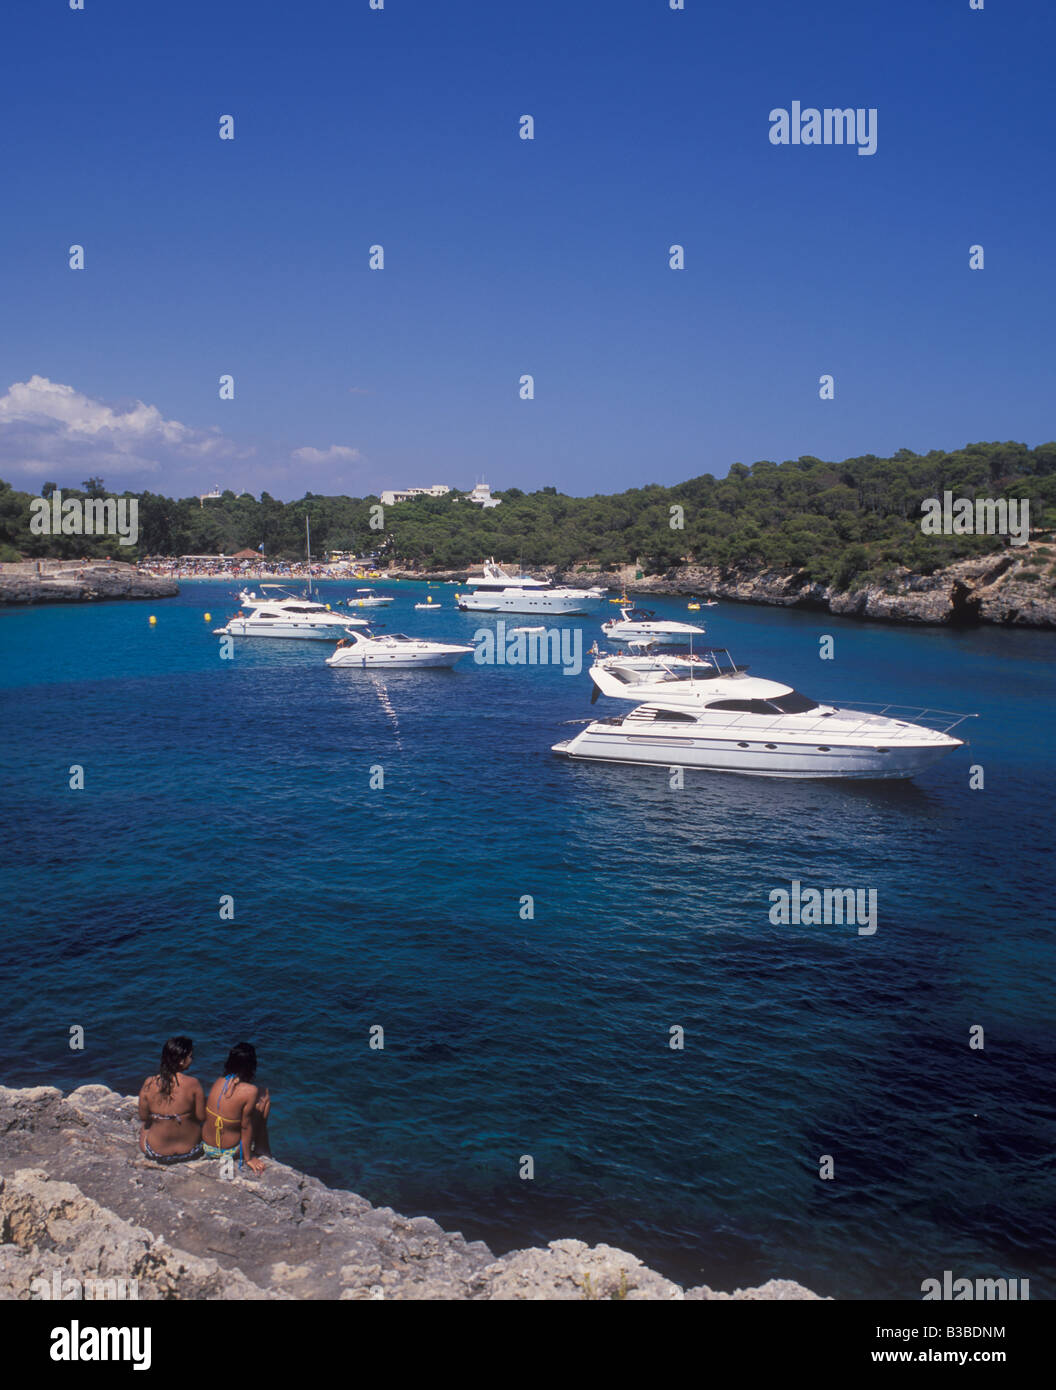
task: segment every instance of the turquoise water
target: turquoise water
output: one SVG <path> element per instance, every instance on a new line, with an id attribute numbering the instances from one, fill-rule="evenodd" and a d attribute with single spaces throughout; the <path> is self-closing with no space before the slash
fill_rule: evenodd
<path id="1" fill-rule="evenodd" d="M 242 641 L 226 662 L 210 630 L 238 607 L 232 584 L 187 583 L 178 600 L 0 612 L 7 911 L 0 958 L 2 1081 L 137 1088 L 169 1033 L 193 1035 L 198 1076 L 214 1076 L 233 1040 L 254 1040 L 272 1096 L 275 1153 L 329 1181 L 508 1248 L 569 1235 L 624 1246 L 679 1280 L 726 1288 L 784 1275 L 834 1296 L 917 1298 L 928 1276 L 1029 1277 L 1034 1298 L 1056 1293 L 1051 1030 L 1054 959 L 1049 862 L 1055 749 L 1051 719 L 1056 634 L 920 631 L 725 604 L 704 613 L 711 639 L 751 666 L 818 697 L 901 702 L 972 712 L 971 744 L 909 784 L 812 784 L 691 772 L 671 791 L 666 771 L 565 763 L 548 750 L 589 713 L 590 679 L 547 667 L 478 667 L 469 656 L 456 670 L 376 674 L 328 669 L 320 643 Z M 769 891 L 791 881 L 878 890 L 879 930 L 770 925 Z M 380 586 L 401 596 L 380 618 L 393 630 L 466 640 L 493 620 L 455 611 L 452 587 L 433 588 L 445 612 L 416 614 L 425 585 Z M 820 634 L 835 636 L 835 660 L 818 659 Z M 563 620 L 593 640 L 599 618 Z M 235 897 L 235 922 L 219 920 L 220 895 Z M 85 767 L 85 790 L 67 787 L 73 763 Z M 685 618 L 684 602 L 655 602 L 658 612 Z M 835 1179 L 818 1178 L 820 1155 L 833 1155 Z M 984 767 L 985 789 L 969 789 L 970 765 Z M 972 1025 L 985 1028 L 985 1050 L 969 1050 Z M 85 1028 L 84 1051 L 67 1046 L 72 1025 Z M 684 1051 L 667 1046 L 672 1025 L 685 1028 Z M 534 1157 L 535 1179 L 518 1178 L 521 1155 Z M 384 1027 L 384 1051 L 368 1047 L 371 1026 Z M 521 896 L 534 898 L 534 919 L 521 920 Z M 382 766 L 385 787 L 371 790 L 370 767 Z"/>

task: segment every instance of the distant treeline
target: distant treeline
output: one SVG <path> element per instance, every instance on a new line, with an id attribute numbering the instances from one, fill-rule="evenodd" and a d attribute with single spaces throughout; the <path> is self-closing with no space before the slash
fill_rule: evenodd
<path id="1" fill-rule="evenodd" d="M 647 573 L 660 573 L 684 561 L 727 566 L 744 562 L 806 569 L 812 577 L 846 587 L 863 576 L 878 577 L 898 563 L 925 574 L 958 558 L 1001 547 L 1001 537 L 923 535 L 920 525 L 922 501 L 950 491 L 955 497 L 1029 499 L 1031 527 L 1056 527 L 1056 442 L 1031 449 L 1020 443 L 980 443 L 949 453 L 916 454 L 904 448 L 888 459 L 867 456 L 830 464 L 809 456 L 781 463 L 734 464 L 725 479 L 706 474 L 672 487 L 653 485 L 616 494 L 572 498 L 549 486 L 529 494 L 513 487 L 497 494 L 503 505 L 485 510 L 455 491 L 441 498 L 422 497 L 384 509 L 384 530 L 370 526 L 378 499 L 312 495 L 290 503 L 228 491 L 201 506 L 197 497 L 174 500 L 150 492 L 139 494 L 139 545 L 122 548 L 110 537 L 31 535 L 29 496 L 0 481 L 0 558 L 103 556 L 125 559 L 162 555 L 234 553 L 247 547 L 278 559 L 304 558 L 305 516 L 310 517 L 313 557 L 331 550 L 375 551 L 405 567 L 463 569 L 490 555 L 515 565 L 612 568 L 637 561 Z M 90 479 L 81 490 L 63 488 L 63 497 L 106 494 L 102 479 Z"/>

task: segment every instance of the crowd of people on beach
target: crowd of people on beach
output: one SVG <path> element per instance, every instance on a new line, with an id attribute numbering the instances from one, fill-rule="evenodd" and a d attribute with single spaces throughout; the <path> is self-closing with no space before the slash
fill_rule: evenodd
<path id="1" fill-rule="evenodd" d="M 230 1049 L 222 1076 L 217 1077 L 206 1092 L 201 1083 L 187 1072 L 193 1060 L 193 1042 L 188 1036 L 170 1037 L 163 1046 L 158 1072 L 145 1079 L 138 1096 L 138 1117 L 142 1124 L 138 1146 L 147 1159 L 164 1166 L 197 1159 L 233 1159 L 237 1153 L 239 1164 L 259 1174 L 266 1168 L 260 1156 L 270 1153 L 267 1124 L 270 1108 L 270 1093 L 256 1084 L 257 1059 L 253 1045 L 241 1041 Z"/>
<path id="2" fill-rule="evenodd" d="M 284 562 L 277 560 L 238 560 L 228 557 L 152 557 L 140 561 L 137 566 L 141 572 L 154 576 L 174 579 L 281 580 L 308 579 L 309 567 L 306 562 Z M 313 579 L 379 578 L 377 570 L 350 566 L 312 563 L 310 573 Z"/>

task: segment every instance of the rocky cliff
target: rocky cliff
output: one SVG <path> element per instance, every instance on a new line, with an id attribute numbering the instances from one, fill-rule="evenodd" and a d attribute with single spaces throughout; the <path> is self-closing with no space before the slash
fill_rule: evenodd
<path id="1" fill-rule="evenodd" d="M 974 626 L 982 623 L 1056 629 L 1056 567 L 1052 543 L 1040 539 L 1021 547 L 1008 547 L 997 552 L 955 563 L 926 576 L 899 567 L 879 581 L 865 582 L 846 590 L 811 579 L 805 570 L 774 569 L 748 563 L 722 567 L 685 564 L 658 575 L 638 578 L 634 565 L 611 571 L 576 564 L 564 570 L 550 568 L 531 571 L 534 576 L 574 587 L 603 586 L 632 597 L 665 596 L 700 596 L 754 604 L 805 608 L 850 617 L 917 624 Z M 392 570 L 390 578 L 467 582 L 464 571 Z"/>
<path id="2" fill-rule="evenodd" d="M 125 599 L 144 599 L 170 597 L 180 593 L 176 581 L 143 574 L 134 565 L 112 561 L 49 561 L 0 564 L 0 605 L 80 602 Z"/>
<path id="3" fill-rule="evenodd" d="M 808 608 L 844 616 L 919 624 L 974 625 L 986 623 L 1056 629 L 1056 571 L 1049 546 L 1038 542 L 955 563 L 926 576 L 902 568 L 894 570 L 880 583 L 867 583 L 846 591 L 810 579 L 805 571 L 775 570 L 747 564 L 728 568 L 684 565 L 659 576 L 637 579 L 632 566 L 615 574 L 579 568 L 563 575 L 563 583 L 623 585 L 628 595 L 696 595 L 749 603 Z"/>
<path id="4" fill-rule="evenodd" d="M 16 1090 L 0 1087 L 0 1299 L 28 1299 L 80 1288 L 97 1297 L 98 1281 L 134 1281 L 139 1299 L 620 1299 L 816 1299 L 799 1284 L 774 1279 L 759 1288 L 718 1294 L 705 1286 L 684 1290 L 622 1250 L 563 1239 L 496 1258 L 484 1244 L 443 1230 L 428 1217 L 405 1217 L 272 1161 L 260 1178 L 239 1171 L 225 1180 L 219 1163 L 206 1160 L 165 1168 L 143 1159 L 136 1146 L 135 1100 L 93 1084 L 66 1096 L 50 1086 Z"/>

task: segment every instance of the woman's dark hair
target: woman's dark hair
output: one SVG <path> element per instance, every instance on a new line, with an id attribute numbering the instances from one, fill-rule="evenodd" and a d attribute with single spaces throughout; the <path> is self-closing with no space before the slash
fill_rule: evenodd
<path id="1" fill-rule="evenodd" d="M 225 1067 L 225 1074 L 233 1074 L 242 1082 L 251 1082 L 256 1074 L 257 1062 L 255 1048 L 251 1044 L 244 1042 L 239 1042 L 230 1050 Z"/>
<path id="2" fill-rule="evenodd" d="M 180 1035 L 168 1039 L 163 1046 L 158 1074 L 160 1092 L 167 1097 L 171 1095 L 176 1074 L 191 1055 L 193 1051 L 193 1041 L 188 1037 Z"/>

